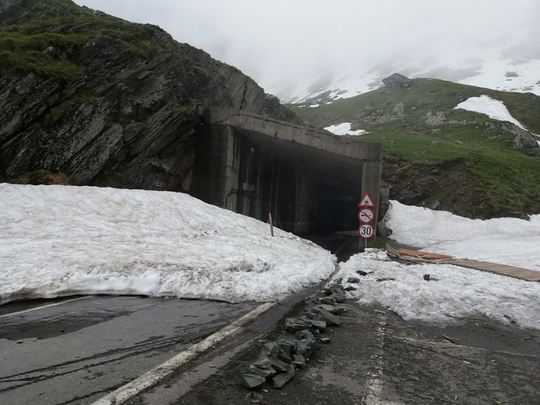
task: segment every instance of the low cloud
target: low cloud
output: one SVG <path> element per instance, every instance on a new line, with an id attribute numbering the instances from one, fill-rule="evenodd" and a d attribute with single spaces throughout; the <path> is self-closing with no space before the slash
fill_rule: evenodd
<path id="1" fill-rule="evenodd" d="M 516 59 L 539 57 L 538 44 L 533 44 L 530 38 L 538 38 L 537 18 L 540 14 L 540 2 L 533 0 L 414 0 L 297 0 L 179 0 L 76 0 L 81 4 L 133 21 L 151 23 L 161 26 L 178 40 L 203 49 L 219 59 L 236 66 L 255 79 L 269 91 L 279 95 L 285 94 L 290 88 L 301 86 L 308 87 L 381 64 L 389 66 L 413 60 L 421 64 L 422 58 L 436 58 L 449 64 L 447 77 L 461 77 L 469 73 L 470 67 L 459 66 L 459 62 L 497 52 Z"/>

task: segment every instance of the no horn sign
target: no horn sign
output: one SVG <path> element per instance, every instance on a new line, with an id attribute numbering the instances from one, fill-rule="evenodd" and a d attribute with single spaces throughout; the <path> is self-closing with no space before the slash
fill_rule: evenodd
<path id="1" fill-rule="evenodd" d="M 359 233 L 360 237 L 366 240 L 369 240 L 375 237 L 375 233 L 376 233 L 374 225 L 375 219 L 375 204 L 373 199 L 369 193 L 364 193 L 360 201 L 359 206 L 359 210 L 358 217 L 361 225 L 359 229 Z"/>
<path id="2" fill-rule="evenodd" d="M 361 223 L 366 224 L 372 223 L 374 219 L 374 213 L 371 209 L 367 208 L 366 208 L 359 210 L 359 219 Z"/>

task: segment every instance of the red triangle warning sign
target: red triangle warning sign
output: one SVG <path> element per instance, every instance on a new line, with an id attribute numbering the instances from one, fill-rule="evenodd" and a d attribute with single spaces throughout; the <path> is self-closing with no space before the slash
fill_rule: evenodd
<path id="1" fill-rule="evenodd" d="M 375 206 L 373 202 L 373 200 L 370 194 L 368 193 L 364 193 L 360 202 L 359 207 L 373 207 Z"/>

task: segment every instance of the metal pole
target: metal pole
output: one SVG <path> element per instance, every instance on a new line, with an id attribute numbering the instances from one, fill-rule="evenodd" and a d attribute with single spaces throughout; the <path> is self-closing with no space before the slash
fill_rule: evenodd
<path id="1" fill-rule="evenodd" d="M 274 237 L 273 223 L 272 216 L 271 212 L 269 212 L 269 220 L 271 236 Z"/>

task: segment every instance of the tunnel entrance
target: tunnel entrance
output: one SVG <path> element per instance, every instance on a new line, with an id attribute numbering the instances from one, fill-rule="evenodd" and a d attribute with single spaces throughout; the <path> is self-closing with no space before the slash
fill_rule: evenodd
<path id="1" fill-rule="evenodd" d="M 318 132 L 312 128 L 306 128 L 250 116 L 243 116 L 239 119 L 201 126 L 197 134 L 197 155 L 193 179 L 192 194 L 207 202 L 265 221 L 271 212 L 276 227 L 301 235 L 354 230 L 358 228 L 357 205 L 363 191 L 370 187 L 377 196 L 380 178 L 380 145 L 363 143 Z"/>
<path id="2" fill-rule="evenodd" d="M 358 199 L 355 194 L 348 190 L 341 189 L 327 185 L 321 185 L 320 191 L 318 197 L 318 216 L 317 225 L 315 231 L 319 233 L 330 233 L 353 230 L 358 227 L 357 214 L 357 209 Z"/>

